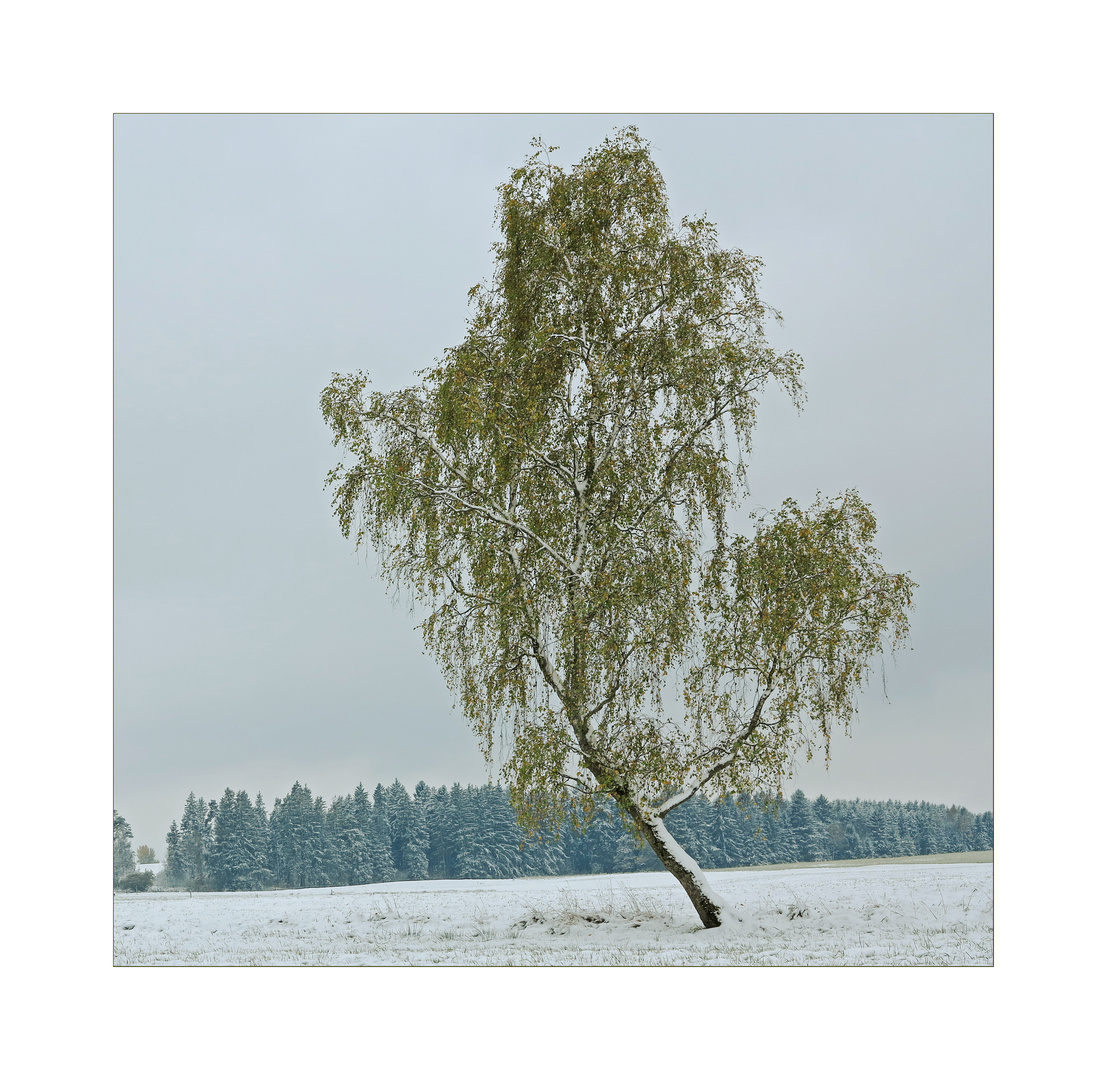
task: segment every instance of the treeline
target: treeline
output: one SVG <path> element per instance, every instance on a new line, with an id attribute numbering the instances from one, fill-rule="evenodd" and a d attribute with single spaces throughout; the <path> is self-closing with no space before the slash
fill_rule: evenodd
<path id="1" fill-rule="evenodd" d="M 412 794 L 397 780 L 388 788 L 378 784 L 371 798 L 360 783 L 352 795 L 335 797 L 329 804 L 299 783 L 267 813 L 262 797 L 227 789 L 217 803 L 188 795 L 180 822 L 174 821 L 165 840 L 164 885 L 217 890 L 318 887 L 433 878 L 505 878 L 540 875 L 607 873 L 662 869 L 655 855 L 628 833 L 614 807 L 597 807 L 587 829 L 570 827 L 557 836 L 528 837 L 518 825 L 506 790 L 497 785 L 432 788 L 420 781 Z M 963 808 L 917 802 L 809 799 L 799 790 L 790 799 L 690 800 L 666 816 L 670 831 L 704 868 L 713 868 L 992 849 L 993 813 L 973 814 Z"/>

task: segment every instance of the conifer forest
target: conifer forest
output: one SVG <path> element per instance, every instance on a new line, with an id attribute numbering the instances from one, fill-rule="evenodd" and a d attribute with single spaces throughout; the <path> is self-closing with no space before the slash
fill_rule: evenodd
<path id="1" fill-rule="evenodd" d="M 167 835 L 159 885 L 221 891 L 327 887 L 399 880 L 499 878 L 660 870 L 658 858 L 626 829 L 614 805 L 597 804 L 590 816 L 581 804 L 572 806 L 569 822 L 560 832 L 530 836 L 518 825 L 508 790 L 498 785 L 433 788 L 420 781 L 411 794 L 398 779 L 388 787 L 378 784 L 371 795 L 360 783 L 352 795 L 334 797 L 329 804 L 299 782 L 267 812 L 262 797 L 227 788 L 219 800 L 206 800 L 190 793 Z M 790 798 L 764 797 L 711 801 L 701 795 L 674 810 L 667 820 L 674 837 L 707 869 L 787 863 L 903 856 L 992 849 L 994 814 L 923 802 L 809 799 L 798 789 Z"/>

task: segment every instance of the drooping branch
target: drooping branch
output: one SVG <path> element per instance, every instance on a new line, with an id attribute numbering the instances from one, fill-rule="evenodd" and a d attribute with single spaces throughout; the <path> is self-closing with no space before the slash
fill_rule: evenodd
<path id="1" fill-rule="evenodd" d="M 661 803 L 654 811 L 658 817 L 663 817 L 678 806 L 692 798 L 717 776 L 732 766 L 739 760 L 741 747 L 745 744 L 762 723 L 762 710 L 771 693 L 771 688 L 760 696 L 750 719 L 745 728 L 730 743 L 732 749 L 722 758 L 682 787 L 678 792 Z"/>
<path id="2" fill-rule="evenodd" d="M 556 550 L 552 545 L 513 515 L 508 515 L 496 508 L 476 499 L 477 489 L 473 478 L 464 474 L 442 449 L 430 434 L 394 416 L 385 419 L 425 445 L 451 474 L 462 483 L 468 494 L 464 496 L 449 488 L 435 487 L 415 477 L 401 477 L 399 481 L 432 499 L 449 500 L 455 508 L 475 513 L 488 521 L 505 527 L 533 541 L 555 560 L 567 572 L 575 575 L 577 571 L 572 560 Z"/>

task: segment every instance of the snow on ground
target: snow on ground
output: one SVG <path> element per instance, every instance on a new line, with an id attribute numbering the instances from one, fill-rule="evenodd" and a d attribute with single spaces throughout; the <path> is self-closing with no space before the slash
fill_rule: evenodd
<path id="1" fill-rule="evenodd" d="M 740 966 L 879 965 L 992 965 L 992 863 L 848 865 L 707 872 L 711 885 L 736 908 L 743 922 L 735 931 L 703 930 L 682 890 L 667 872 L 505 880 L 395 882 L 348 887 L 253 893 L 149 893 L 115 895 L 115 966 L 128 966 L 575 965 Z"/>

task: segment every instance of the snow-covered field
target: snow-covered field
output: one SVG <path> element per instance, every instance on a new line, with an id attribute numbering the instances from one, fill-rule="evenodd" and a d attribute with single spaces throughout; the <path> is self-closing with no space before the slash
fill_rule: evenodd
<path id="1" fill-rule="evenodd" d="M 116 966 L 506 965 L 990 965 L 992 961 L 992 862 L 892 863 L 708 872 L 712 886 L 732 903 L 743 920 L 737 931 L 703 930 L 683 892 L 667 873 L 501 880 L 397 882 L 340 888 L 251 893 L 177 893 L 118 894 L 115 898 L 115 962 Z"/>

